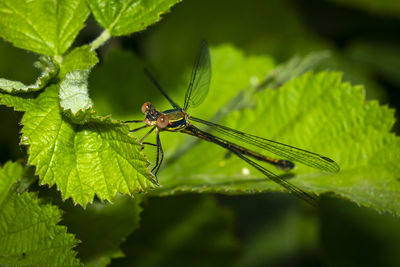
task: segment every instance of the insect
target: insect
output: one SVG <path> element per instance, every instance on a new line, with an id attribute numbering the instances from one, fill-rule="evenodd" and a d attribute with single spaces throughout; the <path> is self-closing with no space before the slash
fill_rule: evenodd
<path id="1" fill-rule="evenodd" d="M 145 123 L 145 125 L 130 131 L 137 131 L 148 127 L 152 128 L 149 131 L 141 140 L 142 144 L 152 145 L 157 147 L 156 163 L 152 171 L 156 178 L 164 157 L 161 143 L 159 133 L 163 131 L 179 132 L 194 136 L 221 146 L 237 156 L 258 170 L 269 179 L 286 188 L 289 192 L 311 204 L 316 205 L 316 196 L 306 192 L 265 168 L 253 160 L 269 163 L 282 170 L 292 170 L 295 166 L 291 160 L 296 161 L 315 168 L 330 172 L 338 172 L 340 168 L 333 160 L 327 157 L 295 147 L 246 133 L 233 129 L 189 115 L 187 112 L 190 107 L 195 107 L 201 104 L 205 98 L 208 92 L 211 78 L 211 64 L 209 50 L 206 42 L 203 41 L 192 71 L 190 82 L 185 95 L 185 99 L 183 107 L 175 103 L 165 92 L 153 76 L 146 69 L 145 71 L 153 83 L 161 93 L 169 102 L 173 108 L 162 112 L 155 108 L 155 106 L 149 102 L 144 103 L 140 109 L 145 116 L 144 120 L 137 120 L 125 121 L 125 123 Z M 263 149 L 285 158 L 286 159 L 275 159 L 247 148 L 241 145 L 226 140 L 225 138 L 232 138 L 249 145 Z M 156 144 L 143 142 L 155 129 L 156 133 Z M 213 133 L 206 132 L 196 127 L 192 122 L 206 125 Z"/>

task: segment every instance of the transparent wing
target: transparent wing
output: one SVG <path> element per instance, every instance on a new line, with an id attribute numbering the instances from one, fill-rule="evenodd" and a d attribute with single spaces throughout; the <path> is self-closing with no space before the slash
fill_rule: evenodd
<path id="1" fill-rule="evenodd" d="M 316 207 L 318 206 L 317 198 L 314 194 L 306 192 L 282 178 L 276 175 L 255 162 L 251 160 L 242 154 L 232 151 L 234 153 L 240 158 L 257 169 L 271 180 L 285 188 L 291 193 L 303 200 Z"/>
<path id="2" fill-rule="evenodd" d="M 223 135 L 228 136 L 249 144 L 253 145 L 271 152 L 275 154 L 283 157 L 286 159 L 296 161 L 304 164 L 308 166 L 326 171 L 333 172 L 337 172 L 341 169 L 336 162 L 331 159 L 321 155 L 301 149 L 288 145 L 283 144 L 275 141 L 244 133 L 230 128 L 207 121 L 194 117 L 190 117 L 190 120 L 204 124 L 210 127 L 217 132 L 221 133 Z"/>
<path id="3" fill-rule="evenodd" d="M 161 93 L 170 103 L 173 107 L 177 109 L 181 109 L 166 93 L 162 88 L 160 85 L 151 73 L 145 68 L 144 70 L 146 75 L 148 76 L 154 85 Z"/>
<path id="4" fill-rule="evenodd" d="M 238 149 L 236 145 L 222 138 L 209 133 L 203 131 L 199 129 L 193 125 L 189 125 L 180 132 L 189 134 L 200 138 L 207 141 L 212 142 L 230 151 L 235 154 L 240 158 L 257 169 L 262 173 L 269 179 L 280 185 L 285 188 L 290 192 L 300 198 L 304 200 L 314 206 L 317 206 L 317 197 L 312 193 L 308 193 L 306 192 L 277 175 L 276 175 L 250 159 L 246 156 L 245 152 Z"/>
<path id="5" fill-rule="evenodd" d="M 211 76 L 211 67 L 210 56 L 208 46 L 206 42 L 202 41 L 199 53 L 194 65 L 191 76 L 190 83 L 185 95 L 184 110 L 188 110 L 189 107 L 196 107 L 201 104 L 204 100 L 208 93 Z"/>

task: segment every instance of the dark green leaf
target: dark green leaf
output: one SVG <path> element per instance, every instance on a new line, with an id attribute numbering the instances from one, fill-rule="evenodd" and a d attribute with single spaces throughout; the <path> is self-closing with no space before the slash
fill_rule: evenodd
<path id="1" fill-rule="evenodd" d="M 73 235 L 67 233 L 66 227 L 57 225 L 61 218 L 61 213 L 55 206 L 41 204 L 35 193 L 24 193 L 20 194 L 11 189 L 15 181 L 22 178 L 23 170 L 19 164 L 7 162 L 0 170 L 0 246 L 1 255 L 0 260 L 0 265 L 5 266 L 80 266 L 79 262 L 75 257 L 77 253 L 71 249 L 78 244 Z"/>

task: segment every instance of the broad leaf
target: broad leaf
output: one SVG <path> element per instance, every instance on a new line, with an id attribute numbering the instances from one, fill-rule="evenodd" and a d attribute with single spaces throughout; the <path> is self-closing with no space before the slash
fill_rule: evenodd
<path id="1" fill-rule="evenodd" d="M 63 110 L 64 115 L 68 117 L 73 122 L 79 124 L 83 124 L 89 121 L 97 121 L 97 117 L 95 112 L 92 108 L 93 104 L 88 91 L 88 77 L 92 68 L 98 61 L 96 53 L 88 46 L 83 46 L 75 49 L 65 56 L 60 73 L 60 75 L 63 79 L 60 85 L 60 93 L 59 91 L 60 105 Z"/>
<path id="2" fill-rule="evenodd" d="M 75 70 L 84 70 L 92 68 L 98 62 L 98 58 L 96 52 L 92 51 L 90 46 L 84 45 L 85 46 L 78 47 L 72 50 L 71 52 L 64 56 L 61 67 L 60 74 L 60 78 L 64 78 L 66 74 Z"/>
<path id="3" fill-rule="evenodd" d="M 148 0 L 144 1 L 138 0 L 130 0 L 126 1 L 120 0 L 113 0 L 109 1 L 105 0 L 88 0 L 90 8 L 97 22 L 109 32 L 113 36 L 125 35 L 131 33 L 143 30 L 150 25 L 160 20 L 162 14 L 168 12 L 173 5 L 181 1 L 182 0 Z"/>
<path id="4" fill-rule="evenodd" d="M 22 178 L 23 170 L 19 164 L 7 162 L 0 170 L 0 247 L 1 254 L 0 259 L 0 265 L 5 266 L 80 266 L 79 262 L 75 257 L 77 253 L 71 249 L 77 245 L 77 241 L 72 234 L 67 234 L 66 227 L 57 225 L 61 218 L 61 212 L 54 206 L 41 204 L 39 200 L 35 194 L 26 192 L 21 194 L 16 192 L 12 186 L 15 181 Z"/>
<path id="5" fill-rule="evenodd" d="M 54 0 L 56 1 L 48 0 L 33 1 L 21 0 L 5 0 L 0 2 L 0 36 L 14 44 L 15 46 L 41 54 L 50 55 L 61 55 L 69 48 L 78 33 L 82 28 L 89 13 L 85 0 Z"/>
<path id="6" fill-rule="evenodd" d="M 65 79 L 61 82 L 59 95 L 60 99 L 60 104 L 63 109 L 68 110 L 75 114 L 79 111 L 84 111 L 92 108 L 93 103 L 89 97 L 87 84 L 87 80 L 90 70 L 76 70 L 66 74 Z"/>
<path id="7" fill-rule="evenodd" d="M 400 213 L 400 184 L 396 177 L 399 170 L 398 164 L 400 143 L 399 138 L 389 132 L 394 122 L 393 111 L 379 105 L 373 101 L 365 103 L 363 88 L 341 82 L 341 74 L 323 72 L 318 74 L 309 73 L 285 83 L 282 87 L 276 90 L 265 89 L 254 96 L 256 103 L 255 108 L 231 113 L 222 124 L 236 129 L 312 151 L 333 158 L 341 167 L 341 172 L 334 174 L 321 172 L 298 164 L 293 172 L 294 177 L 289 181 L 305 190 L 319 194 L 327 192 L 333 192 L 356 203 L 382 211 L 387 211 L 397 215 Z M 218 192 L 260 192 L 272 190 L 282 191 L 282 188 L 271 182 L 238 158 L 229 154 L 223 149 L 211 143 L 202 142 L 172 158 L 177 160 L 169 163 L 159 176 L 160 182 L 163 186 L 159 194 L 170 194 L 177 191 Z M 229 89 L 214 81 L 210 89 L 216 91 L 221 95 L 225 94 Z M 172 134 L 168 134 L 168 140 L 175 138 Z M 283 171 L 270 170 L 282 175 Z M 219 75 L 214 70 L 213 75 Z"/>
<path id="8" fill-rule="evenodd" d="M 53 84 L 35 98 L 22 98 L 5 94 L 1 98 L 2 103 L 14 107 L 18 110 L 25 112 L 21 123 L 24 125 L 21 143 L 29 146 L 28 152 L 29 156 L 28 163 L 36 166 L 36 172 L 40 178 L 40 184 L 56 185 L 62 193 L 63 198 L 72 197 L 73 201 L 84 206 L 93 200 L 95 194 L 102 200 L 113 200 L 118 192 L 125 194 L 146 190 L 154 186 L 151 174 L 147 168 L 148 162 L 139 151 L 142 147 L 133 138 L 129 136 L 127 127 L 106 117 L 95 119 L 92 115 L 90 122 L 83 125 L 78 125 L 71 123 L 63 116 L 59 105 L 58 86 Z"/>

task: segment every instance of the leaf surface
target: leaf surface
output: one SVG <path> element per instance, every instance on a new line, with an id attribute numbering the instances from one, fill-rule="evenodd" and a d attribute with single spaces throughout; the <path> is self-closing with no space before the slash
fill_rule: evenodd
<path id="1" fill-rule="evenodd" d="M 23 0 L 5 0 L 0 2 L 0 36 L 13 43 L 14 46 L 45 55 L 62 55 L 70 46 L 79 32 L 83 27 L 85 21 L 89 14 L 89 10 L 85 0 L 54 0 L 29 1 Z"/>
<path id="2" fill-rule="evenodd" d="M 59 105 L 58 85 L 51 85 L 37 97 L 25 98 L 4 94 L 1 99 L 2 103 L 13 107 L 17 110 L 26 111 L 21 122 L 24 126 L 22 132 L 21 143 L 29 146 L 28 151 L 29 156 L 28 163 L 36 166 L 36 173 L 40 178 L 40 184 L 56 185 L 64 198 L 72 197 L 73 201 L 84 206 L 93 200 L 95 194 L 102 200 L 112 201 L 117 193 L 128 194 L 145 190 L 154 187 L 153 177 L 147 168 L 148 162 L 140 152 L 141 146 L 136 140 L 128 135 L 128 127 L 112 120 L 108 117 L 95 117 L 90 114 L 90 122 L 79 125 L 72 123 L 63 115 Z"/>
<path id="3" fill-rule="evenodd" d="M 67 233 L 66 227 L 57 225 L 61 218 L 61 212 L 54 206 L 42 204 L 37 197 L 35 193 L 25 192 L 21 194 L 16 192 L 13 187 L 14 182 L 22 178 L 24 171 L 19 164 L 7 162 L 0 170 L 0 249 L 1 253 L 0 260 L 0 265 L 7 266 L 81 266 L 72 248 L 77 245 L 77 241 L 72 234 Z"/>
<path id="4" fill-rule="evenodd" d="M 105 0 L 88 0 L 90 8 L 97 22 L 108 31 L 111 35 L 116 36 L 124 35 L 143 30 L 153 23 L 155 23 L 161 19 L 161 15 L 169 11 L 172 6 L 181 1 L 182 0 L 149 0 L 145 1 L 137 0 L 130 0 L 126 1 L 118 0 L 113 0 L 109 1 Z"/>
<path id="5" fill-rule="evenodd" d="M 396 176 L 400 170 L 399 163 L 400 139 L 390 131 L 395 121 L 393 111 L 373 101 L 365 102 L 364 88 L 342 82 L 340 73 L 322 72 L 317 74 L 307 73 L 286 83 L 276 90 L 266 89 L 254 94 L 255 106 L 230 113 L 221 123 L 229 127 L 308 150 L 334 159 L 341 166 L 341 171 L 335 174 L 318 171 L 300 164 L 289 174 L 267 166 L 274 173 L 290 177 L 289 181 L 304 190 L 319 194 L 331 192 L 362 205 L 381 211 L 386 211 L 396 215 L 400 214 L 400 184 Z M 169 194 L 180 191 L 239 193 L 252 193 L 268 191 L 283 191 L 281 187 L 271 182 L 238 158 L 212 143 L 202 141 L 193 143 L 191 148 L 171 156 L 174 160 L 170 162 L 160 174 L 159 179 L 163 187 L 159 190 L 159 194 Z M 218 95 L 223 95 L 230 90 L 214 80 L 209 91 L 218 90 Z M 166 138 L 161 137 L 164 143 L 174 139 L 178 133 L 168 133 Z M 216 69 L 212 75 L 219 75 Z M 178 149 L 184 145 L 177 143 Z M 259 152 L 266 152 L 250 147 Z M 195 137 L 182 138 L 188 140 Z"/>

